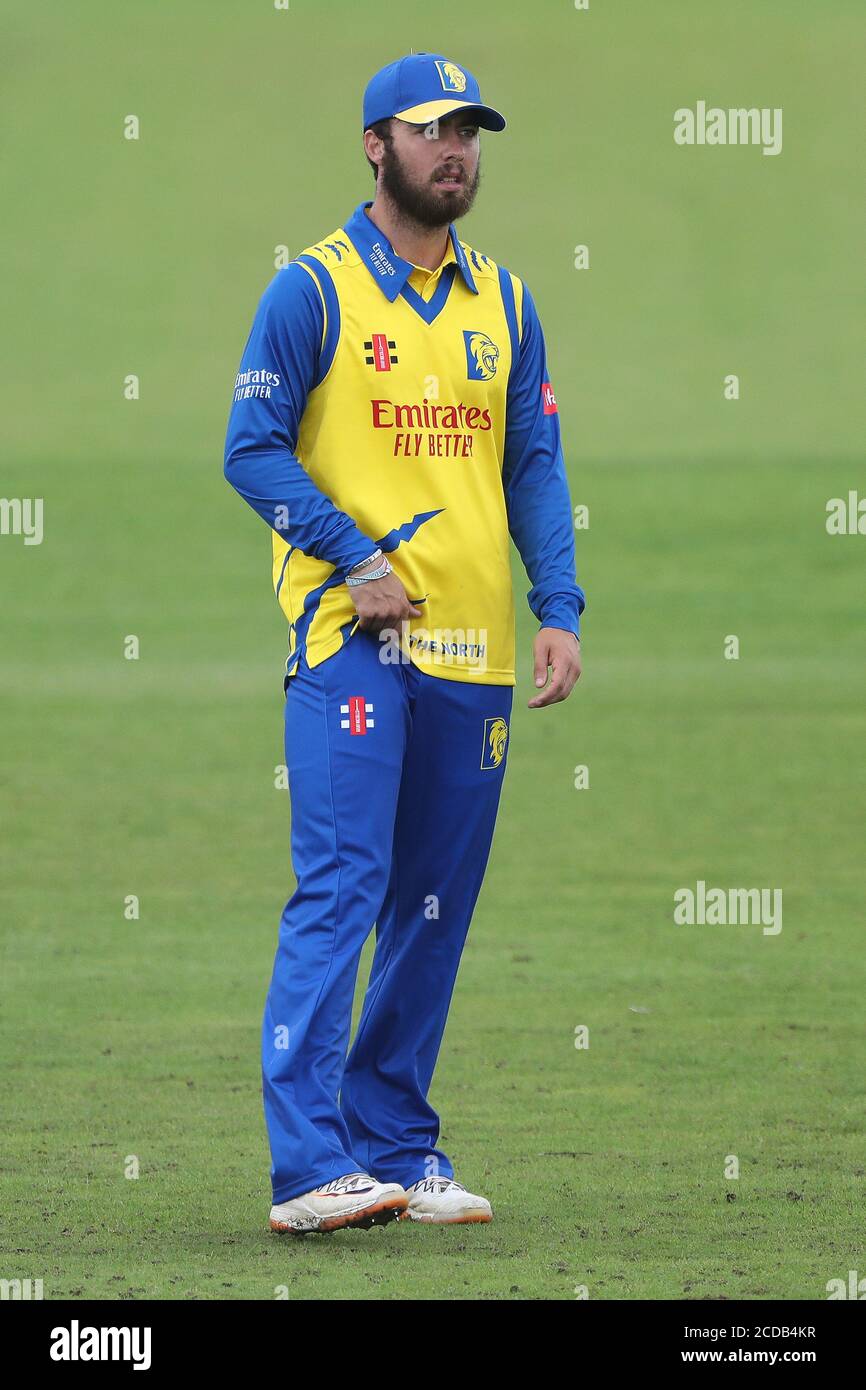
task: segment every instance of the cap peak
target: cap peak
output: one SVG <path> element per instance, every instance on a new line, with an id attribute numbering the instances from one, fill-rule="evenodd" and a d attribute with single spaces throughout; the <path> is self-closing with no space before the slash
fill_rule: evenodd
<path id="1" fill-rule="evenodd" d="M 416 124 L 424 125 L 470 106 L 477 115 L 477 124 L 492 131 L 505 129 L 505 119 L 498 111 L 483 102 L 478 82 L 472 73 L 460 64 L 442 55 L 412 49 L 409 53 L 389 64 L 372 77 L 364 93 L 363 112 L 364 130 L 382 120 L 397 116 Z"/>

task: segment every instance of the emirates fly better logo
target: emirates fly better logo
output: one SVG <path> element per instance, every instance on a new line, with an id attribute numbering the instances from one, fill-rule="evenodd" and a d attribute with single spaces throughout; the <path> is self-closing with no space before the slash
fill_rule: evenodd
<path id="1" fill-rule="evenodd" d="M 384 438 L 392 440 L 391 451 L 394 457 L 429 458 L 473 458 L 474 434 L 489 432 L 492 428 L 491 408 L 468 405 L 461 401 L 455 404 L 440 403 L 424 397 L 421 402 L 395 402 L 387 398 L 376 398 L 371 401 L 373 430 L 388 431 Z"/>

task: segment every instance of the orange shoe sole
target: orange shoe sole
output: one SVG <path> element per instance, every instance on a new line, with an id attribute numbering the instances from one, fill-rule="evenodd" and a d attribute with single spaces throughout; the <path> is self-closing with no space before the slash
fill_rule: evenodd
<path id="1" fill-rule="evenodd" d="M 465 1216 L 445 1219 L 438 1219 L 430 1215 L 412 1216 L 407 1209 L 398 1219 L 415 1222 L 419 1224 L 486 1224 L 492 1220 L 492 1216 L 484 1213 L 469 1214 Z"/>
<path id="2" fill-rule="evenodd" d="M 392 1196 L 376 1204 L 362 1208 L 350 1214 L 325 1219 L 316 1227 L 309 1230 L 298 1230 L 287 1223 L 273 1219 L 269 1220 L 270 1229 L 280 1234 L 289 1234 L 300 1236 L 317 1233 L 328 1234 L 340 1229 L 369 1229 L 374 1226 L 385 1225 L 394 1220 L 399 1218 L 406 1208 L 408 1201 L 405 1197 Z"/>

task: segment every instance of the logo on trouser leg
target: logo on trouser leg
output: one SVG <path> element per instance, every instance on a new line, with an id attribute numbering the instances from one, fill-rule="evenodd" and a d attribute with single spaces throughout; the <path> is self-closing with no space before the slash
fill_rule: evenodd
<path id="1" fill-rule="evenodd" d="M 340 705 L 341 720 L 340 725 L 342 729 L 348 729 L 352 735 L 362 735 L 375 726 L 374 720 L 370 717 L 373 712 L 373 703 L 365 701 L 364 697 L 354 696 L 349 698 L 348 703 Z"/>
<path id="2" fill-rule="evenodd" d="M 506 720 L 500 716 L 484 718 L 484 726 L 481 763 L 481 769 L 498 767 L 502 762 L 504 756 L 508 734 L 508 728 Z"/>

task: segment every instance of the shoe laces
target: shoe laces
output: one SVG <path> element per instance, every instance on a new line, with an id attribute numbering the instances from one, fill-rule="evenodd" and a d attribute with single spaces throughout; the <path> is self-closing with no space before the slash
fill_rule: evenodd
<path id="1" fill-rule="evenodd" d="M 318 1193 L 335 1194 L 333 1193 L 347 1194 L 357 1192 L 361 1183 L 371 1185 L 373 1181 L 368 1174 L 360 1173 L 349 1174 L 333 1180 L 314 1189 Z"/>
<path id="2" fill-rule="evenodd" d="M 453 1179 L 442 1176 L 435 1176 L 426 1178 L 420 1180 L 413 1185 L 414 1190 L 419 1191 L 435 1191 L 438 1189 L 441 1193 L 451 1187 L 463 1192 L 467 1191 L 466 1187 Z"/>

